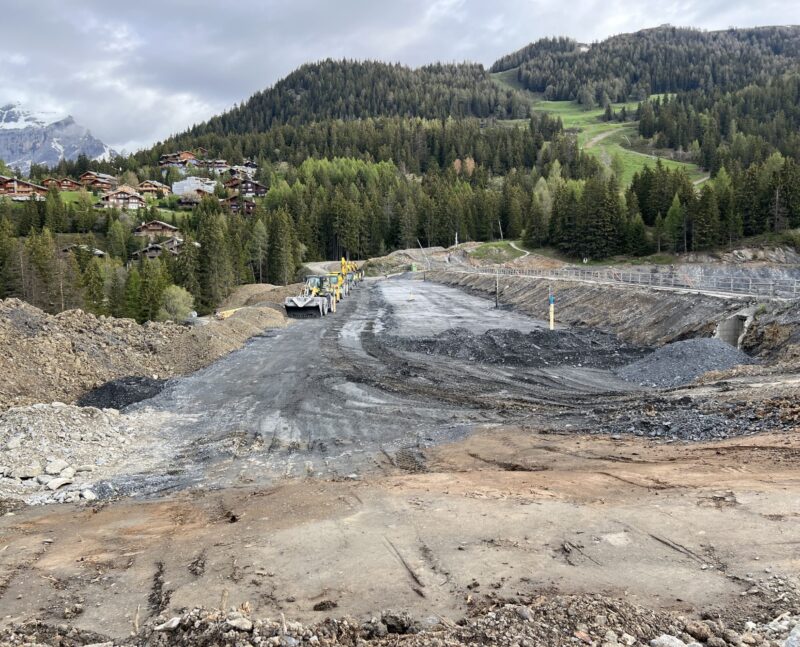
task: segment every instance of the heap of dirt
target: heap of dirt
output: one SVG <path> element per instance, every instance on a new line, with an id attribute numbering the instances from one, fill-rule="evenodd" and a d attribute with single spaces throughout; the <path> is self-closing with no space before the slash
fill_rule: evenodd
<path id="1" fill-rule="evenodd" d="M 247 339 L 268 329 L 287 325 L 284 314 L 272 308 L 246 308 L 223 320 L 211 320 L 205 325 L 190 328 L 172 323 L 147 323 L 141 326 L 132 320 L 97 316 L 78 310 L 66 311 L 56 315 L 49 315 L 31 305 L 15 299 L 0 301 L 0 395 L 0 410 L 40 402 L 73 402 L 91 390 L 111 381 L 129 377 L 146 377 L 155 380 L 189 373 L 205 366 L 222 356 L 242 346 Z"/>
<path id="2" fill-rule="evenodd" d="M 690 383 L 705 373 L 712 371 L 724 371 L 739 365 L 754 364 L 753 360 L 747 355 L 719 339 L 702 338 L 681 341 L 668 344 L 643 358 L 617 370 L 617 375 L 623 379 L 645 386 L 660 387 L 674 387 Z"/>
<path id="3" fill-rule="evenodd" d="M 434 337 L 422 338 L 390 337 L 386 341 L 387 345 L 403 350 L 450 357 L 472 362 L 532 367 L 549 366 L 581 366 L 597 368 L 608 368 L 621 366 L 642 357 L 646 353 L 644 349 L 622 342 L 611 335 L 594 330 L 560 330 L 552 331 L 540 329 L 525 333 L 514 329 L 491 329 L 482 334 L 475 334 L 464 328 L 452 328 Z"/>
<path id="4" fill-rule="evenodd" d="M 146 623 L 139 632 L 123 640 L 115 640 L 96 632 L 78 629 L 65 624 L 55 627 L 35 621 L 0 631 L 1 644 L 11 647 L 34 645 L 38 647 L 146 645 L 152 647 L 184 645 L 198 647 L 269 645 L 298 647 L 302 645 L 337 646 L 363 646 L 443 647 L 500 645 L 570 647 L 583 644 L 610 647 L 684 647 L 701 643 L 721 647 L 749 645 L 761 647 L 793 647 L 800 636 L 800 616 L 784 613 L 766 623 L 743 622 L 738 631 L 710 613 L 704 620 L 690 619 L 664 612 L 655 612 L 627 602 L 597 595 L 539 596 L 533 599 L 506 601 L 497 600 L 474 606 L 470 616 L 457 623 L 435 616 L 419 622 L 402 612 L 386 611 L 364 623 L 352 617 L 330 618 L 311 627 L 283 619 L 276 621 L 253 618 L 248 604 L 226 611 L 193 608 L 173 617 L 157 616 Z"/>
<path id="5" fill-rule="evenodd" d="M 299 294 L 302 288 L 302 284 L 298 283 L 284 286 L 280 286 L 269 284 L 251 284 L 239 286 L 223 303 L 219 308 L 222 310 L 252 306 L 275 307 L 282 309 L 285 298 Z"/>
<path id="6" fill-rule="evenodd" d="M 474 606 L 470 616 L 458 624 L 436 616 L 418 622 L 403 612 L 386 611 L 365 622 L 349 617 L 326 620 L 316 625 L 306 626 L 295 622 L 263 620 L 252 617 L 248 605 L 225 612 L 198 608 L 190 609 L 175 617 L 159 616 L 149 621 L 138 634 L 123 641 L 114 641 L 92 632 L 85 632 L 65 626 L 60 629 L 36 622 L 0 632 L 2 644 L 12 646 L 35 644 L 39 646 L 98 644 L 106 639 L 108 645 L 147 645 L 151 647 L 186 645 L 198 647 L 222 645 L 240 646 L 249 645 L 373 645 L 377 646 L 400 645 L 408 647 L 474 645 L 566 645 L 603 643 L 624 646 L 640 646 L 665 633 L 681 635 L 685 622 L 669 614 L 659 613 L 621 601 L 595 596 L 548 596 L 511 603 L 497 601 Z"/>

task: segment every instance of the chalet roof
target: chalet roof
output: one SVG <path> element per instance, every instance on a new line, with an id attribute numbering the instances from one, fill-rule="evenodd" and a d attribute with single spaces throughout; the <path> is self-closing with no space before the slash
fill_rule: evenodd
<path id="1" fill-rule="evenodd" d="M 111 175 L 103 173 L 91 171 L 87 171 L 80 176 L 82 178 L 85 176 L 91 176 L 100 179 L 111 181 L 116 181 L 115 177 Z"/>
<path id="2" fill-rule="evenodd" d="M 145 185 L 151 185 L 156 187 L 165 189 L 169 190 L 169 186 L 155 180 L 143 180 L 138 186 L 138 189 Z"/>
<path id="3" fill-rule="evenodd" d="M 117 194 L 124 193 L 143 200 L 142 196 L 133 188 L 128 185 L 123 185 L 103 195 L 100 199 L 105 199 Z"/>
<path id="4" fill-rule="evenodd" d="M 140 225 L 136 227 L 136 231 L 142 230 L 146 228 L 152 228 L 157 227 L 162 229 L 166 229 L 178 232 L 179 228 L 175 226 L 165 222 L 158 220 L 152 220 L 154 221 L 144 222 Z"/>
<path id="5" fill-rule="evenodd" d="M 106 257 L 106 252 L 102 250 L 95 248 L 90 247 L 85 244 L 72 244 L 62 249 L 62 253 L 68 252 L 74 249 L 79 249 L 82 251 L 90 252 L 93 256 L 100 257 Z"/>
<path id="6" fill-rule="evenodd" d="M 44 191 L 48 191 L 46 187 L 21 179 L 15 178 L 7 178 L 2 181 L 5 183 L 12 181 L 16 182 L 18 184 L 27 186 Z"/>

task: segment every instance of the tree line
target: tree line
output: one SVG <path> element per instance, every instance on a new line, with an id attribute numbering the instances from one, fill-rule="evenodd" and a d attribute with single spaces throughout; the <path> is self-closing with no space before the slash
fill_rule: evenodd
<path id="1" fill-rule="evenodd" d="M 473 63 L 451 64 L 438 63 L 414 69 L 401 65 L 372 61 L 328 60 L 304 65 L 271 87 L 254 95 L 244 103 L 189 130 L 189 134 L 195 136 L 214 133 L 224 135 L 263 132 L 278 124 L 296 124 L 335 119 L 348 120 L 380 116 L 402 116 L 441 119 L 448 117 L 523 118 L 528 116 L 527 102 L 518 92 L 497 86 L 482 65 Z"/>
<path id="2" fill-rule="evenodd" d="M 590 107 L 609 103 L 644 99 L 653 94 L 695 90 L 703 93 L 736 90 L 758 80 L 780 75 L 795 66 L 800 58 L 800 27 L 769 27 L 708 32 L 698 30 L 665 26 L 629 34 L 621 34 L 586 47 L 570 39 L 544 39 L 500 59 L 492 66 L 491 71 L 496 72 L 517 68 L 517 80 L 526 89 L 543 94 L 548 100 L 575 100 Z"/>

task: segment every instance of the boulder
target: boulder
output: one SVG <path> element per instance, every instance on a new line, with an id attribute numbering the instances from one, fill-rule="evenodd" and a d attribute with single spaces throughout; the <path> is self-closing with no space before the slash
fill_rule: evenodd
<path id="1" fill-rule="evenodd" d="M 38 477 L 42 472 L 42 468 L 38 461 L 33 461 L 32 463 L 14 468 L 11 472 L 11 477 L 19 479 L 28 479 Z"/>
<path id="2" fill-rule="evenodd" d="M 61 459 L 58 459 L 48 463 L 45 468 L 45 473 L 49 475 L 56 476 L 69 467 L 69 465 L 66 461 Z"/>
<path id="3" fill-rule="evenodd" d="M 64 486 L 72 483 L 71 479 L 58 477 L 54 478 L 48 482 L 46 487 L 51 490 L 54 491 Z"/>

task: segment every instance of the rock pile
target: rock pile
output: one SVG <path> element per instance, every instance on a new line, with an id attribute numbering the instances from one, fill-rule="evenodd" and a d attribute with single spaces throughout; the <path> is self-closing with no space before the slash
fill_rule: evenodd
<path id="1" fill-rule="evenodd" d="M 701 338 L 675 342 L 662 347 L 644 358 L 617 370 L 617 375 L 623 379 L 645 386 L 658 387 L 675 387 L 690 383 L 708 371 L 723 371 L 737 366 L 755 363 L 750 357 L 719 339 Z"/>
<path id="2" fill-rule="evenodd" d="M 650 647 L 717 647 L 800 647 L 800 615 L 795 615 L 785 612 L 768 623 L 760 624 L 750 621 L 744 623 L 742 632 L 738 632 L 728 627 L 720 620 L 707 619 L 701 621 L 687 620 L 683 626 L 683 632 L 678 635 L 664 634 L 650 641 Z"/>
<path id="3" fill-rule="evenodd" d="M 50 315 L 17 299 L 0 300 L 0 402 L 0 410 L 40 402 L 72 402 L 91 390 L 113 380 L 134 376 L 142 376 L 156 380 L 194 371 L 238 348 L 249 338 L 267 329 L 285 326 L 285 315 L 272 308 L 247 308 L 224 320 L 212 320 L 206 325 L 189 328 L 171 323 L 148 323 L 140 326 L 134 320 L 99 317 L 77 310 Z"/>
<path id="4" fill-rule="evenodd" d="M 134 433 L 117 410 L 84 408 L 57 403 L 13 408 L 0 414 L 0 497 L 4 498 L 34 495 L 38 502 L 59 501 L 75 502 L 81 499 L 91 501 L 98 498 L 90 483 L 111 473 L 135 451 Z"/>
<path id="5" fill-rule="evenodd" d="M 384 338 L 384 343 L 396 348 L 433 355 L 441 355 L 474 362 L 515 366 L 567 366 L 603 368 L 617 367 L 642 357 L 644 350 L 621 341 L 610 335 L 599 331 L 582 329 L 549 331 L 544 329 L 527 332 L 511 329 L 491 329 L 482 334 L 475 334 L 464 328 L 451 328 L 434 337 L 420 338 L 392 337 Z"/>
<path id="6" fill-rule="evenodd" d="M 798 647 L 800 639 L 800 615 L 782 614 L 768 623 L 744 622 L 737 632 L 718 619 L 695 620 L 646 609 L 626 602 L 597 595 L 543 596 L 512 603 L 495 601 L 474 609 L 468 617 L 458 623 L 436 616 L 418 622 L 403 612 L 386 611 L 366 621 L 345 617 L 337 620 L 331 618 L 310 626 L 284 620 L 266 620 L 253 617 L 248 604 L 226 611 L 193 608 L 174 616 L 157 616 L 148 621 L 138 632 L 123 640 L 116 641 L 97 633 L 80 630 L 66 625 L 50 626 L 35 621 L 0 631 L 0 644 L 10 646 L 61 647 L 65 645 L 108 647 L 131 645 L 154 647 L 180 646 L 207 647 L 222 645 L 233 647 L 272 646 L 276 647 L 327 646 L 394 646 L 413 647 L 502 646 L 533 647 L 538 646 L 645 647 Z"/>

